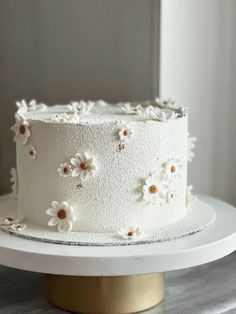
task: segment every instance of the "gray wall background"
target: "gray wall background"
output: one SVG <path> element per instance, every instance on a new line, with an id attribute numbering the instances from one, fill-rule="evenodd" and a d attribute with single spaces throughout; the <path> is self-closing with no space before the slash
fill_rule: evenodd
<path id="1" fill-rule="evenodd" d="M 12 142 L 13 134 L 9 129 L 14 120 L 15 101 L 24 98 L 28 100 L 35 98 L 48 104 L 65 103 L 78 99 L 104 99 L 110 101 L 133 100 L 140 100 L 149 99 L 158 94 L 157 90 L 158 86 L 159 1 L 128 0 L 88 0 L 84 1 L 76 0 L 42 0 L 38 1 L 24 0 L 0 0 L 0 148 L 0 195 L 10 190 L 9 178 L 9 170 L 15 163 L 15 143 Z"/>
<path id="2" fill-rule="evenodd" d="M 189 105 L 189 128 L 191 133 L 197 136 L 198 140 L 196 147 L 196 157 L 190 165 L 189 174 L 189 182 L 193 183 L 196 191 L 212 195 L 236 205 L 236 0 L 163 0 L 161 14 L 162 19 L 161 26 L 161 49 L 160 94 L 165 95 L 172 95 L 181 102 Z"/>
<path id="3" fill-rule="evenodd" d="M 10 168 L 15 164 L 15 145 L 12 141 L 13 135 L 9 129 L 13 122 L 16 100 L 24 98 L 28 100 L 35 98 L 48 104 L 65 103 L 77 99 L 103 99 L 111 101 L 151 99 L 160 93 L 163 97 L 171 96 L 189 107 L 190 114 L 189 123 L 190 132 L 198 137 L 195 160 L 190 165 L 189 182 L 193 184 L 197 192 L 210 194 L 236 205 L 236 41 L 236 0 L 145 0 L 42 0 L 38 1 L 26 0 L 0 0 L 0 195 L 10 190 L 10 185 L 8 181 Z"/>

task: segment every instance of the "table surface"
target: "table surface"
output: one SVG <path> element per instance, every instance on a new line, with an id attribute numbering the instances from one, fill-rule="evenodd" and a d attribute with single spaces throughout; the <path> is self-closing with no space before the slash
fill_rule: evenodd
<path id="1" fill-rule="evenodd" d="M 229 314 L 236 313 L 236 252 L 222 259 L 209 264 L 183 270 L 168 272 L 166 275 L 166 297 L 164 302 L 155 308 L 145 312 L 145 314 L 174 314 L 199 314 L 209 314 L 215 313 L 220 314 Z M 44 282 L 44 276 L 40 274 L 12 269 L 6 267 L 0 266 L 0 314 L 57 314 L 68 313 L 52 307 L 45 299 L 43 294 Z"/>

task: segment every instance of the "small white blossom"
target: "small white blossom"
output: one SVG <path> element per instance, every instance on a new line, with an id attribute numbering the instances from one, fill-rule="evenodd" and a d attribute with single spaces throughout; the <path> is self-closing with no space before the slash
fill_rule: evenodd
<path id="1" fill-rule="evenodd" d="M 44 103 L 37 104 L 36 100 L 32 100 L 28 103 L 24 100 L 20 100 L 22 101 L 18 101 L 17 100 L 16 105 L 18 109 L 18 112 L 25 113 L 25 112 L 36 111 L 41 111 L 46 109 L 47 107 Z"/>
<path id="2" fill-rule="evenodd" d="M 165 111 L 158 109 L 160 108 L 155 108 L 155 110 L 150 112 L 149 117 L 154 120 L 156 120 L 162 122 L 168 122 L 168 121 L 176 119 L 178 115 L 177 113 L 169 111 L 170 112 L 165 112 Z"/>
<path id="3" fill-rule="evenodd" d="M 121 109 L 124 113 L 129 114 L 134 114 L 135 112 L 134 108 L 135 109 L 129 102 L 126 103 L 122 103 Z"/>
<path id="4" fill-rule="evenodd" d="M 79 177 L 83 180 L 85 180 L 89 177 L 94 177 L 97 169 L 97 167 L 95 163 L 95 159 L 93 157 L 89 157 L 86 153 L 82 153 L 82 154 L 77 153 L 75 156 L 75 158 L 71 158 L 70 163 L 75 167 L 72 171 L 72 177 L 74 177 L 81 176 Z"/>
<path id="5" fill-rule="evenodd" d="M 141 235 L 142 233 L 139 228 L 140 227 L 135 228 L 133 227 L 129 227 L 128 230 L 126 230 L 122 228 L 118 231 L 117 230 L 117 235 L 121 238 L 125 240 L 130 240 L 135 238 Z"/>
<path id="6" fill-rule="evenodd" d="M 139 104 L 134 108 L 134 112 L 138 115 L 143 115 L 145 111 L 145 110 L 141 104 Z"/>
<path id="7" fill-rule="evenodd" d="M 52 226 L 57 226 L 58 231 L 61 232 L 66 232 L 71 231 L 73 226 L 73 222 L 76 221 L 76 216 L 75 216 L 73 207 L 68 205 L 69 204 L 65 201 L 61 203 L 57 202 L 58 201 L 53 201 L 51 205 L 53 206 L 46 211 L 46 212 L 49 216 L 53 217 L 48 221 L 48 225 L 54 227 Z"/>
<path id="8" fill-rule="evenodd" d="M 186 206 L 187 208 L 191 208 L 193 204 L 194 204 L 197 199 L 197 197 L 192 194 L 192 192 L 193 186 L 191 185 L 189 185 L 186 190 L 186 202 L 185 200 Z"/>
<path id="9" fill-rule="evenodd" d="M 158 172 L 154 172 L 149 176 L 148 176 L 142 189 L 143 194 L 143 198 L 147 203 L 151 202 L 153 205 L 161 205 L 166 202 L 165 201 L 165 192 L 168 188 L 168 186 L 163 175 L 156 173 Z"/>
<path id="10" fill-rule="evenodd" d="M 184 106 L 181 106 L 179 109 L 179 110 L 181 114 L 181 116 L 186 116 L 188 113 L 188 107 Z"/>
<path id="11" fill-rule="evenodd" d="M 23 231 L 26 227 L 26 224 L 20 223 L 15 223 L 11 225 L 10 225 L 8 229 L 11 229 L 12 231 L 19 232 Z"/>
<path id="12" fill-rule="evenodd" d="M 107 107 L 108 105 L 106 101 L 105 103 L 105 101 L 101 99 L 102 100 L 97 100 L 95 103 L 96 106 L 103 107 Z"/>
<path id="13" fill-rule="evenodd" d="M 32 159 L 30 160 L 35 160 L 36 158 L 37 153 L 35 147 L 31 145 L 27 145 L 26 148 L 26 154 L 27 158 Z"/>
<path id="14" fill-rule="evenodd" d="M 168 192 L 166 196 L 167 203 L 171 203 L 176 200 L 177 196 L 177 195 L 176 191 L 172 190 L 168 191 Z"/>
<path id="15" fill-rule="evenodd" d="M 195 142 L 198 140 L 196 139 L 198 138 L 189 136 L 190 134 L 188 133 L 188 160 L 189 162 L 193 160 L 193 158 L 195 155 L 193 151 L 193 150 L 195 147 Z"/>
<path id="16" fill-rule="evenodd" d="M 12 184 L 12 191 L 15 196 L 17 196 L 18 192 L 18 179 L 17 170 L 13 167 L 12 167 L 10 172 L 11 178 L 10 176 L 10 181 Z"/>
<path id="17" fill-rule="evenodd" d="M 133 135 L 133 129 L 128 126 L 122 126 L 122 127 L 119 132 L 119 138 L 121 142 L 125 142 L 130 139 Z"/>
<path id="18" fill-rule="evenodd" d="M 79 116 L 74 117 L 76 116 L 75 115 L 64 113 L 55 113 L 57 114 L 53 114 L 50 118 L 51 121 L 58 123 L 68 123 L 74 119 L 75 118 L 76 118 L 76 122 L 79 122 Z"/>
<path id="19" fill-rule="evenodd" d="M 61 163 L 59 169 L 58 167 L 58 172 L 60 176 L 67 177 L 71 176 L 72 174 L 72 169 L 71 165 L 66 162 L 65 163 Z"/>
<path id="20" fill-rule="evenodd" d="M 175 179 L 181 177 L 181 171 L 182 165 L 179 159 L 171 158 L 172 159 L 168 159 L 163 165 L 163 169 L 162 173 L 165 175 L 167 180 L 171 182 Z"/>
<path id="21" fill-rule="evenodd" d="M 12 129 L 11 130 L 15 132 L 15 134 L 14 141 L 21 144 L 26 144 L 31 134 L 29 127 L 29 122 L 25 120 L 24 116 L 21 114 L 16 114 L 15 117 L 16 121 L 14 126 L 10 128 Z"/>
<path id="22" fill-rule="evenodd" d="M 164 99 L 156 98 L 155 101 L 156 105 L 160 107 L 161 108 L 173 109 L 177 107 L 175 105 L 175 101 L 174 101 L 170 98 Z"/>
<path id="23" fill-rule="evenodd" d="M 9 226 L 15 224 L 19 224 L 24 218 L 24 216 L 22 215 L 15 217 L 14 216 L 4 217 L 5 218 L 1 217 L 0 218 L 0 225 L 3 226 Z"/>
<path id="24" fill-rule="evenodd" d="M 182 116 L 182 117 L 187 115 L 188 111 L 188 108 L 185 106 L 178 105 L 175 101 L 169 98 L 165 99 L 156 98 L 155 101 L 155 103 L 159 108 L 173 110 L 178 114 L 176 115 Z"/>
<path id="25" fill-rule="evenodd" d="M 70 106 L 69 104 L 68 107 L 69 111 L 75 114 L 86 114 L 90 113 L 90 112 L 94 106 L 94 102 L 88 101 L 89 102 L 81 101 L 79 102 L 71 102 Z"/>

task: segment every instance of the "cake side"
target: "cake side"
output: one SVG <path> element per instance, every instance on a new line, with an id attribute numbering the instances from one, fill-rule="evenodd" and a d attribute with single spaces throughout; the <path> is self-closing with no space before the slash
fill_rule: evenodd
<path id="1" fill-rule="evenodd" d="M 60 121 L 56 119 L 50 119 L 50 115 L 65 113 L 65 107 L 60 107 L 52 112 L 25 114 L 30 134 L 27 138 L 27 144 L 17 143 L 17 165 L 19 189 L 18 194 L 18 207 L 19 213 L 24 215 L 25 220 L 43 227 L 47 227 L 50 216 L 45 212 L 52 206 L 52 201 L 63 202 L 67 202 L 69 207 L 73 208 L 73 216 L 70 222 L 72 230 L 83 232 L 114 232 L 121 228 L 127 229 L 131 226 L 136 226 L 145 231 L 152 231 L 158 226 L 164 226 L 172 223 L 180 219 L 185 215 L 187 160 L 187 116 L 180 116 L 165 123 L 140 115 L 122 113 L 121 107 L 96 109 L 93 114 L 81 115 L 72 121 Z"/>

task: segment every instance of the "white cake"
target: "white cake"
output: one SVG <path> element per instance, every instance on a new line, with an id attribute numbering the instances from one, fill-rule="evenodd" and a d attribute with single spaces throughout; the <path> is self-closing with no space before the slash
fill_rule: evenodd
<path id="1" fill-rule="evenodd" d="M 82 101 L 69 105 L 60 105 L 49 107 L 32 101 L 28 105 L 24 102 L 18 104 L 19 109 L 16 115 L 16 123 L 13 129 L 17 146 L 17 178 L 14 172 L 14 188 L 17 193 L 18 215 L 24 217 L 24 221 L 27 227 L 27 222 L 52 230 L 66 232 L 72 231 L 97 233 L 116 232 L 127 237 L 137 235 L 141 232 L 149 232 L 160 226 L 167 226 L 183 218 L 186 213 L 186 187 L 188 149 L 187 115 L 185 109 L 177 106 L 170 101 L 157 101 L 138 104 L 125 103 L 113 105 L 100 101 L 86 103 Z"/>

